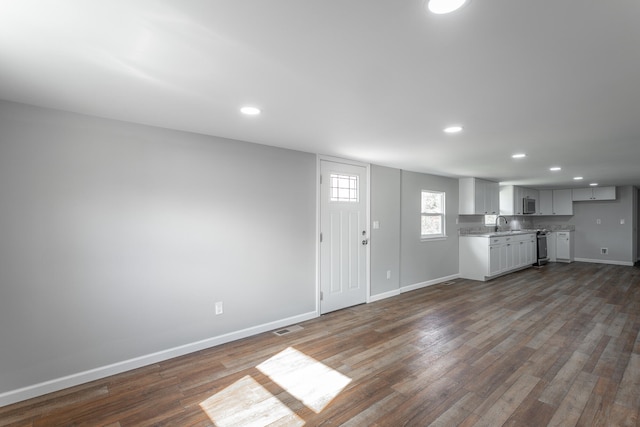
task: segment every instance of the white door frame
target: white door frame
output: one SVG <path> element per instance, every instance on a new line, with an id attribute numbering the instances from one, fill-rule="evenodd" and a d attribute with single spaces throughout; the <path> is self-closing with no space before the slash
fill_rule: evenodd
<path id="1" fill-rule="evenodd" d="M 320 305 L 321 297 L 321 280 L 320 276 L 321 268 L 321 244 L 320 240 L 321 220 L 321 190 L 320 185 L 321 165 L 321 161 L 327 161 L 362 167 L 366 168 L 367 188 L 366 194 L 367 198 L 365 208 L 365 218 L 367 235 L 369 238 L 369 243 L 365 248 L 365 263 L 366 303 L 370 303 L 370 250 L 371 244 L 370 221 L 371 186 L 370 171 L 370 164 L 352 160 L 323 155 L 317 155 L 316 158 L 316 235 L 316 312 L 317 316 L 321 316 L 321 309 Z"/>

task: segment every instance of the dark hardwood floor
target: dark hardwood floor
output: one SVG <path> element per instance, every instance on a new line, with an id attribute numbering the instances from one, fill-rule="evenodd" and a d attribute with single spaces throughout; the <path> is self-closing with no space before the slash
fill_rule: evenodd
<path id="1" fill-rule="evenodd" d="M 0 426 L 127 426 L 150 425 L 185 426 L 269 425 L 422 426 L 630 426 L 639 425 L 640 389 L 640 268 L 576 262 L 572 264 L 550 264 L 540 269 L 532 268 L 485 283 L 459 279 L 452 284 L 436 285 L 371 304 L 353 307 L 300 324 L 304 328 L 282 336 L 266 333 L 6 407 L 0 409 Z"/>

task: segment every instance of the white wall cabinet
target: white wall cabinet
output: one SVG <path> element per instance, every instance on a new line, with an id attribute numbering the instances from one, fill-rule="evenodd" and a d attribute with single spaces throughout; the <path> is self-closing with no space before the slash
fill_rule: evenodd
<path id="1" fill-rule="evenodd" d="M 572 189 L 563 189 L 561 190 L 540 190 L 539 207 L 537 207 L 538 215 L 573 215 L 573 206 Z"/>
<path id="2" fill-rule="evenodd" d="M 537 215 L 553 215 L 553 190 L 540 190 L 539 193 L 540 197 L 539 198 L 539 202 L 537 205 Z"/>
<path id="3" fill-rule="evenodd" d="M 474 215 L 499 214 L 499 183 L 476 178 L 461 178 L 459 181 L 459 215 Z"/>
<path id="4" fill-rule="evenodd" d="M 612 187 L 601 187 L 581 188 L 572 190 L 572 201 L 583 201 L 606 200 L 616 200 L 616 187 L 614 186 Z"/>
<path id="5" fill-rule="evenodd" d="M 563 189 L 561 190 L 553 190 L 553 215 L 573 215 L 573 210 L 572 189 Z"/>
<path id="6" fill-rule="evenodd" d="M 461 277 L 474 280 L 486 281 L 497 276 L 528 267 L 534 264 L 536 260 L 536 235 L 531 233 L 508 236 L 485 237 L 477 236 L 461 236 L 459 259 Z"/>

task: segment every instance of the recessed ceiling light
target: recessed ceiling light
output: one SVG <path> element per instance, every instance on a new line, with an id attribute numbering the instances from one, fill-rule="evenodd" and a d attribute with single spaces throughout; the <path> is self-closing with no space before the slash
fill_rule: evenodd
<path id="1" fill-rule="evenodd" d="M 464 129 L 460 126 L 451 126 L 444 129 L 442 130 L 446 133 L 458 133 L 462 131 Z"/>
<path id="2" fill-rule="evenodd" d="M 464 5 L 468 0 L 427 0 L 427 6 L 429 11 L 435 14 L 444 14 L 452 12 L 458 9 Z"/>
<path id="3" fill-rule="evenodd" d="M 561 169 L 561 167 L 552 167 L 548 170 L 553 171 L 560 171 Z"/>
<path id="4" fill-rule="evenodd" d="M 512 155 L 512 158 L 516 159 L 521 158 L 525 158 L 526 156 L 527 155 L 523 153 L 520 153 Z"/>
<path id="5" fill-rule="evenodd" d="M 590 183 L 590 186 L 598 186 L 598 183 Z"/>
<path id="6" fill-rule="evenodd" d="M 584 178 L 580 176 L 577 176 L 572 179 L 577 180 L 581 180 Z"/>
<path id="7" fill-rule="evenodd" d="M 261 110 L 255 107 L 245 106 L 240 109 L 241 112 L 246 115 L 259 115 L 261 112 Z"/>

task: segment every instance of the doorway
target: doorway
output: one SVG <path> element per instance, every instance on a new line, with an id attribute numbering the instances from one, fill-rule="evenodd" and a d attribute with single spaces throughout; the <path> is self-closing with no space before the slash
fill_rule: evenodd
<path id="1" fill-rule="evenodd" d="M 368 289 L 368 255 L 369 235 L 367 211 L 368 207 L 368 171 L 365 165 L 336 161 L 320 160 L 320 314 L 326 313 L 366 302 Z"/>

